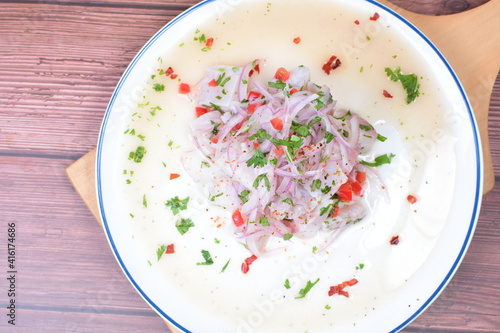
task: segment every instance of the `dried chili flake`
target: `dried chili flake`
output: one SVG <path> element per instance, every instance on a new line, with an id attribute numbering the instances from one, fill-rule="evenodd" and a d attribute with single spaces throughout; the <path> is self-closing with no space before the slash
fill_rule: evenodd
<path id="1" fill-rule="evenodd" d="M 359 20 L 355 20 L 354 23 L 354 24 L 359 25 L 360 23 L 360 21 Z"/>
<path id="2" fill-rule="evenodd" d="M 293 39 L 293 41 L 295 44 L 299 44 L 301 42 L 301 38 L 299 37 L 297 37 Z"/>
<path id="3" fill-rule="evenodd" d="M 407 201 L 411 204 L 413 204 L 417 202 L 417 198 L 416 197 L 412 195 L 408 195 L 407 197 Z"/>
<path id="4" fill-rule="evenodd" d="M 373 16 L 370 17 L 370 20 L 375 21 L 377 21 L 380 17 L 380 16 L 376 11 L 373 15 Z"/>
<path id="5" fill-rule="evenodd" d="M 168 68 L 165 72 L 165 74 L 167 77 L 173 74 L 174 72 L 173 68 L 172 67 L 168 67 Z"/>
<path id="6" fill-rule="evenodd" d="M 250 265 L 258 258 L 254 255 L 250 256 L 251 257 L 246 258 L 242 264 L 241 269 L 244 274 L 245 274 L 249 271 Z"/>
<path id="7" fill-rule="evenodd" d="M 398 245 L 400 240 L 399 241 L 399 236 L 397 235 L 395 236 L 393 236 L 390 241 L 390 244 L 393 245 Z"/>
<path id="8" fill-rule="evenodd" d="M 388 92 L 387 90 L 383 90 L 383 96 L 387 98 L 393 98 L 393 95 Z"/>
<path id="9" fill-rule="evenodd" d="M 337 69 L 339 66 L 340 68 L 341 63 L 340 59 L 337 56 L 333 55 L 332 55 L 328 61 L 323 65 L 322 70 L 328 75 L 332 72 L 330 71 Z"/>
<path id="10" fill-rule="evenodd" d="M 328 294 L 330 296 L 337 294 L 347 297 L 349 297 L 349 293 L 343 289 L 350 286 L 352 286 L 358 283 L 358 279 L 353 278 L 353 279 L 345 281 L 335 286 L 331 286 L 329 291 Z"/>

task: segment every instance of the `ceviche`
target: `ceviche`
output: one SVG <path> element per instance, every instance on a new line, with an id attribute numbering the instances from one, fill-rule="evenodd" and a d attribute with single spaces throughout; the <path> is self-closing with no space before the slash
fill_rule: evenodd
<path id="1" fill-rule="evenodd" d="M 253 254 L 259 256 L 269 251 L 269 241 L 275 238 L 284 241 L 297 237 L 311 237 L 320 232 L 333 233 L 343 227 L 361 220 L 368 213 L 364 198 L 370 182 L 374 180 L 380 184 L 380 179 L 372 168 L 389 162 L 394 155 L 382 155 L 369 162 L 362 158 L 370 149 L 376 140 L 385 141 L 385 137 L 379 135 L 371 124 L 352 111 L 337 108 L 329 88 L 310 82 L 310 70 L 302 65 L 292 69 L 278 68 L 273 79 L 264 84 L 259 79 L 261 60 L 256 60 L 243 67 L 219 66 L 209 67 L 203 79 L 195 85 L 189 95 L 196 104 L 196 116 L 191 125 L 194 142 L 197 149 L 204 157 L 203 163 L 210 168 L 213 175 L 208 192 L 209 200 L 231 211 L 235 233 L 242 239 Z M 191 171 L 191 177 L 201 177 Z"/>

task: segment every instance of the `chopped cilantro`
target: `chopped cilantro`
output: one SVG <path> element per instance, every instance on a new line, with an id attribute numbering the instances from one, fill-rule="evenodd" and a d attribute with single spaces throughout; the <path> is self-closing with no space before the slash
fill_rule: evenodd
<path id="1" fill-rule="evenodd" d="M 212 258 L 210 252 L 206 250 L 201 250 L 202 255 L 205 261 L 206 262 L 198 262 L 197 265 L 212 265 L 214 263 Z"/>
<path id="2" fill-rule="evenodd" d="M 327 144 L 331 142 L 335 137 L 335 135 L 328 131 L 326 131 L 324 137 Z"/>
<path id="3" fill-rule="evenodd" d="M 256 189 L 258 188 L 259 184 L 263 179 L 267 190 L 270 191 L 270 182 L 267 176 L 267 173 L 263 173 L 265 174 L 259 174 L 261 175 L 257 176 L 253 183 L 253 187 Z"/>
<path id="4" fill-rule="evenodd" d="M 318 283 L 320 279 L 318 278 L 315 282 L 311 282 L 310 280 L 307 282 L 305 287 L 299 291 L 299 295 L 295 297 L 295 299 L 299 299 L 304 298 L 307 294 L 312 288 L 313 287 Z"/>
<path id="5" fill-rule="evenodd" d="M 187 202 L 188 204 L 190 198 L 188 196 L 184 199 L 180 200 L 177 196 L 165 202 L 165 206 L 170 208 L 173 214 L 176 215 L 182 210 L 186 210 L 187 208 Z"/>
<path id="6" fill-rule="evenodd" d="M 393 157 L 395 157 L 395 155 L 391 153 L 392 154 L 386 155 L 388 154 L 381 155 L 375 158 L 374 162 L 372 162 L 360 161 L 361 164 L 372 167 L 376 167 L 385 164 L 390 164 L 391 162 Z"/>
<path id="7" fill-rule="evenodd" d="M 290 240 L 293 236 L 293 234 L 287 233 L 288 234 L 284 234 L 283 238 L 285 241 Z"/>
<path id="8" fill-rule="evenodd" d="M 156 83 L 153 85 L 153 89 L 157 92 L 163 92 L 165 89 L 165 85 L 163 84 Z"/>
<path id="9" fill-rule="evenodd" d="M 267 217 L 263 216 L 265 217 L 260 217 L 259 222 L 262 226 L 268 226 L 270 225 Z"/>
<path id="10" fill-rule="evenodd" d="M 293 121 L 292 120 L 291 128 L 294 132 L 301 136 L 303 136 L 305 137 L 310 135 L 311 134 L 309 126 L 303 125 L 297 122 Z"/>
<path id="11" fill-rule="evenodd" d="M 210 201 L 214 202 L 216 198 L 222 196 L 223 194 L 224 193 L 219 193 L 219 194 L 212 196 L 210 196 Z"/>
<path id="12" fill-rule="evenodd" d="M 360 270 L 363 269 L 365 265 L 362 263 L 360 263 L 357 267 L 356 265 L 356 270 Z"/>
<path id="13" fill-rule="evenodd" d="M 359 124 L 359 128 L 365 131 L 368 131 L 374 129 L 373 126 L 369 125 L 361 124 Z"/>
<path id="14" fill-rule="evenodd" d="M 144 194 L 143 197 L 142 204 L 143 202 L 143 207 L 146 208 L 147 208 L 148 205 L 147 200 L 146 194 Z"/>
<path id="15" fill-rule="evenodd" d="M 222 268 L 220 272 L 221 272 L 221 273 L 225 271 L 229 264 L 231 260 L 230 258 Z"/>
<path id="16" fill-rule="evenodd" d="M 281 201 L 284 202 L 292 206 L 295 206 L 291 198 L 286 198 Z"/>
<path id="17" fill-rule="evenodd" d="M 387 138 L 379 134 L 377 136 L 377 140 L 382 141 L 380 142 L 384 142 L 388 139 Z"/>
<path id="18" fill-rule="evenodd" d="M 250 192 L 251 191 L 245 190 L 243 190 L 238 196 L 242 201 L 244 203 L 248 202 L 248 198 L 247 197 Z"/>
<path id="19" fill-rule="evenodd" d="M 146 153 L 146 151 L 145 147 L 142 146 L 138 146 L 135 151 L 130 152 L 129 155 L 129 160 L 133 160 L 136 163 L 140 163 Z"/>
<path id="20" fill-rule="evenodd" d="M 288 85 L 280 80 L 275 80 L 277 81 L 272 81 L 268 82 L 268 86 L 271 88 L 280 89 L 278 90 L 282 90 L 287 86 L 285 85 Z"/>
<path id="21" fill-rule="evenodd" d="M 255 149 L 255 153 L 254 154 L 246 163 L 248 167 L 252 166 L 256 167 L 258 166 L 262 167 L 266 165 L 268 161 L 267 160 L 263 152 L 259 149 Z"/>
<path id="22" fill-rule="evenodd" d="M 291 288 L 289 279 L 286 279 L 284 283 L 284 287 L 287 289 L 290 289 Z"/>
<path id="23" fill-rule="evenodd" d="M 401 69 L 402 68 L 398 67 L 394 70 L 391 69 L 386 66 L 385 71 L 390 80 L 394 82 L 401 82 L 403 88 L 406 92 L 407 96 L 406 99 L 406 103 L 409 104 L 413 102 L 420 94 L 419 90 L 420 86 L 417 75 L 413 74 L 405 74 L 407 75 L 401 73 Z"/>
<path id="24" fill-rule="evenodd" d="M 177 221 L 176 226 L 177 229 L 181 235 L 184 235 L 190 228 L 195 226 L 191 219 L 187 219 L 181 218 L 181 219 Z"/>
<path id="25" fill-rule="evenodd" d="M 166 247 L 165 245 L 161 245 L 157 250 L 156 252 L 157 256 L 157 261 L 159 261 L 165 252 L 166 251 Z"/>
<path id="26" fill-rule="evenodd" d="M 310 186 L 311 190 L 312 191 L 319 190 L 321 187 L 322 183 L 320 179 L 316 179 L 314 180 L 313 180 Z"/>
<path id="27" fill-rule="evenodd" d="M 258 129 L 255 134 L 252 135 L 247 139 L 252 140 L 253 140 L 257 138 L 262 139 L 271 139 L 271 136 L 263 129 Z"/>

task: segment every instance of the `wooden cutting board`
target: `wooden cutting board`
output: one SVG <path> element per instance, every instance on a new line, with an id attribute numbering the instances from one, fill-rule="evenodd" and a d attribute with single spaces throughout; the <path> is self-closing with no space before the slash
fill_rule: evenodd
<path id="1" fill-rule="evenodd" d="M 481 6 L 469 11 L 457 14 L 444 16 L 426 16 L 405 11 L 386 1 L 379 1 L 395 10 L 421 30 L 438 48 L 449 62 L 461 81 L 467 93 L 477 120 L 482 142 L 484 165 L 484 194 L 488 193 L 494 187 L 494 174 L 488 139 L 488 113 L 491 94 L 500 66 L 500 1 L 491 1 Z M 96 149 L 93 149 L 66 169 L 67 176 L 98 222 L 102 225 L 96 196 L 95 175 L 95 167 Z M 173 333 L 180 332 L 167 322 L 165 323 Z"/>

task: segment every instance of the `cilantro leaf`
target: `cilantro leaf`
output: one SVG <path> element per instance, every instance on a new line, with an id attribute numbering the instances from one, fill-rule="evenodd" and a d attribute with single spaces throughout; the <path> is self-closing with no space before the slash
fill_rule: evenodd
<path id="1" fill-rule="evenodd" d="M 147 151 L 146 150 L 144 146 L 138 146 L 135 151 L 130 152 L 129 155 L 129 160 L 133 160 L 136 163 L 141 163 L 143 158 Z"/>
<path id="2" fill-rule="evenodd" d="M 246 163 L 248 167 L 252 166 L 256 167 L 258 166 L 262 167 L 266 165 L 268 161 L 267 160 L 264 154 L 260 149 L 256 149 L 254 154 Z"/>
<path id="3" fill-rule="evenodd" d="M 320 279 L 318 278 L 315 282 L 311 282 L 310 280 L 307 282 L 305 287 L 299 291 L 299 295 L 295 297 L 295 299 L 299 299 L 304 298 L 307 294 L 312 288 L 313 287 L 318 283 Z"/>
<path id="4" fill-rule="evenodd" d="M 206 262 L 198 262 L 197 265 L 212 265 L 214 263 L 212 258 L 210 252 L 206 250 L 201 250 L 202 255 L 205 261 Z"/>
<path id="5" fill-rule="evenodd" d="M 177 221 L 176 226 L 177 229 L 181 235 L 184 235 L 190 228 L 195 226 L 192 220 L 191 219 L 187 219 L 181 218 L 181 219 Z"/>
<path id="6" fill-rule="evenodd" d="M 220 272 L 221 273 L 225 271 L 229 264 L 231 260 L 230 258 L 222 268 Z"/>
<path id="7" fill-rule="evenodd" d="M 153 89 L 157 92 L 161 92 L 165 90 L 165 85 L 163 84 L 156 83 L 153 85 Z"/>
<path id="8" fill-rule="evenodd" d="M 391 162 L 393 157 L 395 157 L 395 155 L 391 153 L 392 154 L 386 155 L 388 154 L 381 155 L 375 158 L 374 162 L 372 162 L 360 161 L 361 164 L 372 167 L 376 167 L 385 164 L 390 164 Z"/>
<path id="9" fill-rule="evenodd" d="M 157 250 L 156 252 L 157 256 L 157 261 L 159 261 L 164 253 L 165 253 L 166 249 L 166 246 L 165 245 L 161 245 Z"/>
<path id="10" fill-rule="evenodd" d="M 284 287 L 287 289 L 290 289 L 291 287 L 289 279 L 286 279 L 284 283 Z"/>
<path id="11" fill-rule="evenodd" d="M 190 198 L 188 196 L 184 199 L 180 199 L 176 196 L 165 203 L 165 206 L 170 208 L 173 214 L 176 215 L 182 210 L 186 210 L 187 208 L 187 202 L 188 204 Z"/>
<path id="12" fill-rule="evenodd" d="M 267 176 L 267 173 L 263 173 L 265 174 L 259 174 L 261 175 L 257 176 L 253 183 L 253 187 L 256 189 L 258 188 L 259 184 L 263 179 L 267 190 L 270 191 L 270 182 Z"/>
<path id="13" fill-rule="evenodd" d="M 238 196 L 241 200 L 244 203 L 248 202 L 248 198 L 247 197 L 249 193 L 250 195 L 250 191 L 246 190 L 243 190 Z"/>
<path id="14" fill-rule="evenodd" d="M 281 90 L 282 90 L 288 85 L 280 80 L 275 80 L 277 81 L 272 81 L 268 82 L 268 86 L 271 88 L 275 88 Z"/>
<path id="15" fill-rule="evenodd" d="M 326 141 L 327 144 L 331 142 L 335 137 L 335 135 L 328 131 L 326 131 L 324 137 Z"/>
<path id="16" fill-rule="evenodd" d="M 401 68 L 399 67 L 393 70 L 387 67 L 386 66 L 385 71 L 390 80 L 394 82 L 401 82 L 403 88 L 406 92 L 407 96 L 406 99 L 406 104 L 412 103 L 420 94 L 419 90 L 420 86 L 417 75 L 413 74 L 405 74 L 407 75 L 401 73 Z"/>

